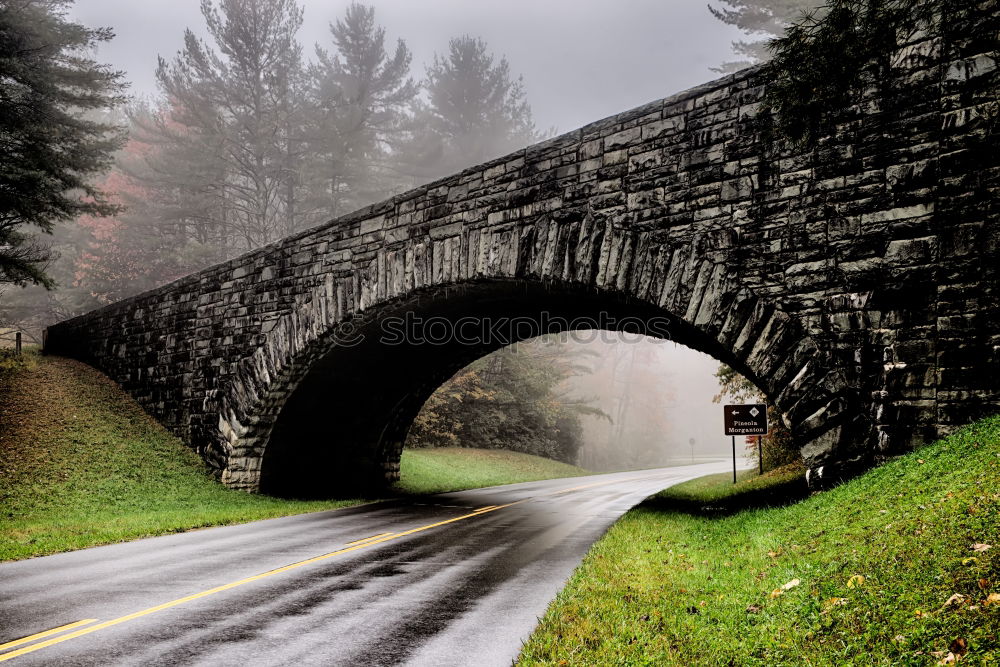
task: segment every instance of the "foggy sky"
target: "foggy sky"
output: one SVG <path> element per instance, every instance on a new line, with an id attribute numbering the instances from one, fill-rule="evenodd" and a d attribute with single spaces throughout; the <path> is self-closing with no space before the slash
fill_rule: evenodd
<path id="1" fill-rule="evenodd" d="M 703 0 L 378 0 L 366 3 L 375 7 L 377 22 L 386 28 L 387 43 L 403 38 L 413 54 L 412 74 L 419 79 L 435 53 L 446 53 L 448 38 L 464 34 L 482 37 L 497 56 L 506 55 L 514 75 L 523 74 L 527 95 L 539 129 L 555 126 L 561 133 L 650 101 L 676 93 L 719 76 L 709 69 L 731 58 L 730 43 L 742 34 L 712 17 Z M 134 93 L 151 95 L 156 92 L 154 73 L 157 55 L 172 58 L 182 46 L 183 30 L 188 27 L 204 37 L 198 0 L 77 0 L 70 15 L 88 25 L 113 27 L 117 37 L 98 51 L 100 59 L 126 72 Z M 306 58 L 311 58 L 315 42 L 330 48 L 329 23 L 344 15 L 348 0 L 299 0 L 306 14 L 300 36 Z"/>
<path id="2" fill-rule="evenodd" d="M 675 429 L 667 446 L 683 455 L 690 451 L 689 439 L 695 439 L 694 450 L 697 456 L 715 455 L 723 457 L 732 455 L 730 438 L 724 435 L 722 405 L 711 402 L 713 398 L 720 391 L 714 375 L 719 367 L 719 362 L 708 355 L 694 351 L 681 345 L 669 344 L 669 364 L 665 370 L 673 374 L 676 386 L 674 398 L 667 407 L 671 423 Z M 737 457 L 743 457 L 745 453 L 745 443 L 737 439 Z"/>
<path id="3" fill-rule="evenodd" d="M 367 2 L 376 8 L 376 21 L 386 28 L 388 48 L 402 37 L 413 54 L 412 75 L 419 80 L 435 52 L 444 54 L 450 37 L 466 34 L 483 38 L 496 56 L 506 55 L 514 75 L 520 74 L 539 129 L 554 127 L 561 133 L 596 120 L 681 91 L 720 76 L 709 69 L 733 58 L 729 44 L 742 36 L 736 30 L 719 22 L 708 12 L 705 0 L 393 0 Z M 154 72 L 158 54 L 171 59 L 181 47 L 184 28 L 188 27 L 204 37 L 198 0 L 77 0 L 70 15 L 90 26 L 111 26 L 118 36 L 98 52 L 99 59 L 125 71 L 135 95 L 156 95 Z M 673 344 L 666 372 L 677 378 L 676 399 L 668 408 L 676 428 L 665 447 L 689 452 L 688 438 L 696 438 L 698 454 L 727 454 L 730 441 L 722 435 L 721 406 L 710 402 L 718 387 L 712 375 L 719 365 L 714 359 Z M 329 23 L 343 16 L 348 0 L 300 0 L 306 16 L 299 37 L 306 59 L 312 59 L 316 41 L 330 50 Z"/>

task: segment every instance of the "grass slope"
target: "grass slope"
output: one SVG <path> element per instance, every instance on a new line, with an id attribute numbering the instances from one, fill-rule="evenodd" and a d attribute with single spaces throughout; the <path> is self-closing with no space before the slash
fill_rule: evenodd
<path id="1" fill-rule="evenodd" d="M 86 365 L 71 360 L 27 354 L 19 359 L 0 354 L 0 560 L 10 560 L 207 526 L 230 524 L 358 504 L 361 500 L 294 501 L 228 490 L 208 475 L 200 458 L 149 416 L 108 378 Z M 407 451 L 402 462 L 400 493 L 430 493 L 580 474 L 586 471 L 549 460 L 515 453 L 466 449 Z"/>
<path id="2" fill-rule="evenodd" d="M 199 457 L 148 415 L 105 376 L 83 364 L 71 360 L 46 357 L 30 357 L 26 368 L 0 375 L 0 560 L 7 560 L 207 526 L 241 522 L 356 504 L 357 500 L 298 502 L 228 490 L 208 475 Z"/>
<path id="3" fill-rule="evenodd" d="M 996 664 L 1000 650 L 1000 417 L 977 423 L 948 438 L 890 462 L 850 482 L 791 505 L 723 514 L 691 511 L 693 505 L 736 504 L 743 492 L 710 479 L 657 495 L 623 517 L 593 549 L 549 610 L 521 654 L 520 665 L 873 665 Z"/>
<path id="4" fill-rule="evenodd" d="M 565 477 L 588 475 L 593 473 L 581 468 L 541 457 L 509 451 L 457 448 L 437 448 L 404 450 L 401 463 L 401 479 L 397 487 L 401 492 L 409 494 L 428 494 L 513 483 Z"/>
<path id="5" fill-rule="evenodd" d="M 754 469 L 738 471 L 737 484 L 733 483 L 732 473 L 720 473 L 697 478 L 669 488 L 658 494 L 658 503 L 668 502 L 671 508 L 694 514 L 715 515 L 729 514 L 751 508 L 771 506 L 801 499 L 810 494 L 805 477 L 805 467 L 801 462 L 780 467 L 760 475 Z"/>

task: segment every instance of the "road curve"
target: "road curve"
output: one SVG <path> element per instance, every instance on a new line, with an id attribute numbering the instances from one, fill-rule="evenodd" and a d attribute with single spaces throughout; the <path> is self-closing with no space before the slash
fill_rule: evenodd
<path id="1" fill-rule="evenodd" d="M 652 493 L 690 478 L 727 470 L 731 463 L 716 463 L 516 484 L 288 517 L 159 537 L 0 565 L 0 661 L 15 665 L 414 665 L 509 665 L 541 615 L 595 540 L 625 511 Z"/>

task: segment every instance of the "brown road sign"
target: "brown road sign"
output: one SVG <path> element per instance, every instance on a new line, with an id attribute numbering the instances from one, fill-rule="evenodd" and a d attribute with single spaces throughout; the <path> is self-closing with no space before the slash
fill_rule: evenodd
<path id="1" fill-rule="evenodd" d="M 764 435 L 768 433 L 767 414 L 766 404 L 741 404 L 739 405 L 724 405 L 724 413 L 725 435 L 729 436 L 744 435 Z"/>

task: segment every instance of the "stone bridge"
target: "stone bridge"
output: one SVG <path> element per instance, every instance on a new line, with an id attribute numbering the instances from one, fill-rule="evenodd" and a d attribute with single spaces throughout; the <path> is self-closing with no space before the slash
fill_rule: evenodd
<path id="1" fill-rule="evenodd" d="M 892 89 L 840 114 L 836 131 L 806 150 L 767 136 L 756 121 L 766 81 L 758 68 L 738 73 L 600 121 L 390 199 L 143 294 L 48 328 L 46 351 L 84 360 L 103 370 L 201 455 L 226 485 L 295 496 L 350 493 L 394 480 L 408 427 L 430 393 L 457 370 L 505 342 L 385 340 L 409 314 L 452 324 L 511 317 L 538 325 L 534 333 L 558 329 L 559 318 L 613 319 L 713 355 L 753 380 L 779 409 L 801 447 L 813 479 L 835 479 L 998 409 L 1000 405 L 998 153 L 994 135 L 998 79 L 994 61 L 972 46 L 928 40 L 907 46 L 897 60 Z"/>

